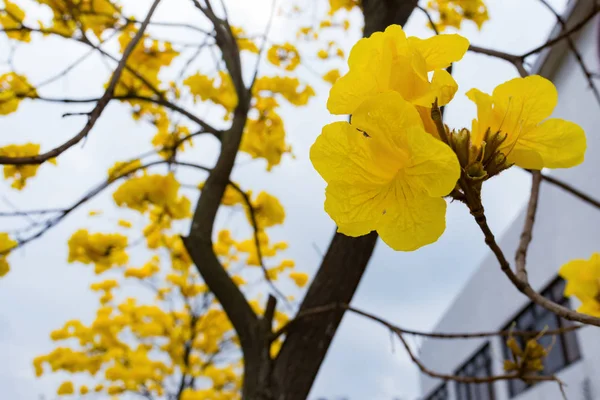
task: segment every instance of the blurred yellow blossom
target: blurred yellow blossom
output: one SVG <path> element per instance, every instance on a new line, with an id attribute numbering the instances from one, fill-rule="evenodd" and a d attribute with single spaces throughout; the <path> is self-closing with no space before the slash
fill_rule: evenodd
<path id="1" fill-rule="evenodd" d="M 600 317 L 600 253 L 593 253 L 589 260 L 581 259 L 573 260 L 563 265 L 559 271 L 559 275 L 566 280 L 564 295 L 568 297 L 575 296 L 581 301 L 581 305 L 578 309 L 579 312 L 591 315 L 596 317 Z"/>
<path id="2" fill-rule="evenodd" d="M 11 250 L 17 246 L 17 242 L 11 239 L 7 233 L 0 232 L 0 277 L 4 276 L 9 272 L 10 268 L 6 257 L 10 254 Z"/>
<path id="3" fill-rule="evenodd" d="M 289 273 L 289 277 L 293 280 L 298 287 L 303 287 L 307 284 L 308 280 L 309 279 L 308 274 L 301 272 L 295 271 L 293 271 Z"/>
<path id="4" fill-rule="evenodd" d="M 267 53 L 267 60 L 272 64 L 276 66 L 281 67 L 288 71 L 294 71 L 300 63 L 300 55 L 296 47 L 290 43 L 287 42 L 281 45 L 274 45 L 270 47 Z"/>
<path id="5" fill-rule="evenodd" d="M 110 234 L 98 233 L 90 234 L 87 230 L 81 229 L 74 233 L 68 241 L 69 250 L 68 263 L 79 262 L 86 264 L 95 264 L 95 273 L 99 274 L 116 265 L 122 266 L 127 263 L 128 257 L 126 250 L 128 240 L 126 236 L 118 234 Z"/>
<path id="6" fill-rule="evenodd" d="M 25 187 L 28 179 L 35 176 L 41 164 L 23 164 L 21 165 L 4 165 L 3 170 L 5 179 L 12 180 L 11 187 L 21 191 Z M 12 144 L 0 148 L 0 156 L 11 157 L 25 157 L 34 156 L 40 154 L 40 144 L 26 143 L 28 144 L 18 145 Z M 51 159 L 49 162 L 54 163 Z"/>

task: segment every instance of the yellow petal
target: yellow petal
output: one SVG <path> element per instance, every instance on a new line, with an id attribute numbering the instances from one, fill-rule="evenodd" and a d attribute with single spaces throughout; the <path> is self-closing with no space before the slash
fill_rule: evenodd
<path id="1" fill-rule="evenodd" d="M 583 162 L 586 148 L 586 138 L 583 129 L 575 123 L 559 119 L 549 119 L 533 129 L 523 132 L 508 155 L 508 161 L 526 169 L 559 168 L 567 168 L 575 166 Z"/>
<path id="2" fill-rule="evenodd" d="M 436 70 L 433 75 L 433 77 L 427 91 L 419 97 L 410 100 L 411 102 L 417 105 L 430 108 L 437 97 L 438 105 L 442 106 L 448 104 L 452 99 L 458 89 L 458 85 L 452 76 L 445 70 Z"/>
<path id="3" fill-rule="evenodd" d="M 472 123 L 473 144 L 479 146 L 484 138 L 486 130 L 492 126 L 492 107 L 493 101 L 491 96 L 475 88 L 473 88 L 466 93 L 467 97 L 477 105 L 477 119 L 474 119 Z"/>
<path id="4" fill-rule="evenodd" d="M 594 299 L 586 299 L 578 309 L 577 311 L 581 313 L 597 317 L 600 317 L 600 302 Z"/>
<path id="5" fill-rule="evenodd" d="M 410 189 L 399 182 L 386 198 L 384 213 L 378 222 L 377 231 L 385 243 L 395 250 L 412 251 L 436 241 L 445 230 L 445 222 L 446 202 L 441 198 L 436 198 L 425 196 L 414 196 Z"/>
<path id="6" fill-rule="evenodd" d="M 337 122 L 325 126 L 310 151 L 310 158 L 315 168 L 327 183 L 335 181 L 359 185 L 369 185 L 376 183 L 383 185 L 390 180 L 392 175 L 378 161 L 376 152 L 372 150 L 372 146 L 380 147 L 347 122 Z"/>
<path id="7" fill-rule="evenodd" d="M 426 132 L 430 133 L 434 137 L 439 139 L 439 135 L 435 124 L 431 116 L 431 110 L 432 109 L 420 106 L 415 106 L 420 115 Z"/>
<path id="8" fill-rule="evenodd" d="M 424 40 L 416 37 L 408 37 L 409 45 L 418 51 L 425 59 L 428 71 L 447 68 L 452 63 L 461 60 L 468 49 L 469 45 L 469 41 L 463 36 L 456 34 L 441 34 Z"/>
<path id="9" fill-rule="evenodd" d="M 447 195 L 454 189 L 460 176 L 460 166 L 455 153 L 444 143 L 436 139 L 419 128 L 412 128 L 405 133 L 405 144 L 411 156 L 411 165 L 403 170 L 403 177 L 411 188 L 418 188 L 427 193 L 433 197 L 439 197 Z"/>
<path id="10" fill-rule="evenodd" d="M 362 101 L 377 93 L 378 89 L 378 84 L 374 75 L 367 72 L 360 72 L 352 70 L 337 80 L 330 90 L 329 97 L 327 103 L 327 108 L 330 113 L 338 115 L 347 114 L 352 114 Z"/>
<path id="11" fill-rule="evenodd" d="M 359 40 L 350 53 L 348 62 L 350 70 L 347 74 L 336 81 L 330 91 L 327 107 L 332 114 L 351 114 L 360 104 L 366 98 L 379 92 L 381 88 L 385 89 L 389 87 L 392 63 L 392 52 L 384 50 L 385 39 L 383 33 L 377 32 L 369 38 Z"/>
<path id="12" fill-rule="evenodd" d="M 549 80 L 537 75 L 533 75 L 525 78 L 516 78 L 508 81 L 500 85 L 495 88 L 492 95 L 496 112 L 501 118 L 501 126 L 497 128 L 509 134 L 526 129 L 539 123 L 550 116 L 557 103 L 558 95 L 555 87 Z M 496 126 L 491 129 L 495 130 Z"/>
<path id="13" fill-rule="evenodd" d="M 403 137 L 406 131 L 414 127 L 418 127 L 423 128 L 423 122 L 416 108 L 410 103 L 402 98 L 402 96 L 398 93 L 391 90 L 368 99 L 363 102 L 352 115 L 351 123 L 368 134 L 370 138 L 383 141 L 387 144 L 388 140 L 392 143 L 398 143 L 399 138 Z"/>
<path id="14" fill-rule="evenodd" d="M 372 184 L 353 184 L 345 182 L 332 182 L 327 187 L 326 191 L 325 210 L 330 217 L 336 222 L 339 232 L 352 237 L 362 236 L 374 230 L 385 209 L 386 190 L 382 190 L 381 186 Z"/>

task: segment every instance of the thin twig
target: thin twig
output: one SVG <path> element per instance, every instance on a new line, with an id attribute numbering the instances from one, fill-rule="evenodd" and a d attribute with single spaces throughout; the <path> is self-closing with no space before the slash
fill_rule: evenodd
<path id="1" fill-rule="evenodd" d="M 526 214 L 525 223 L 522 231 L 519 245 L 515 257 L 517 278 L 525 282 L 529 281 L 526 268 L 526 259 L 527 251 L 532 239 L 532 232 L 535 221 L 535 217 L 538 206 L 539 195 L 542 178 L 541 171 L 532 171 L 532 186 Z"/>
<path id="2" fill-rule="evenodd" d="M 395 330 L 401 331 L 403 334 L 438 339 L 468 339 L 492 337 L 504 337 L 517 336 L 525 338 L 539 336 L 554 336 L 577 330 L 583 327 L 583 325 L 572 325 L 558 329 L 539 331 L 524 331 L 514 330 L 492 331 L 472 332 L 458 333 L 428 332 L 403 328 L 365 311 L 346 304 L 332 304 L 313 308 L 300 313 L 273 334 L 273 340 L 290 331 L 296 323 L 303 319 L 316 315 L 332 312 L 339 310 L 346 310 L 373 320 L 393 326 Z"/>
<path id="3" fill-rule="evenodd" d="M 161 0 L 155 0 L 152 5 L 143 23 L 136 34 L 127 46 L 109 82 L 107 89 L 93 110 L 89 114 L 88 121 L 82 130 L 76 135 L 61 145 L 47 152 L 35 156 L 25 157 L 16 157 L 0 156 L 0 164 L 7 165 L 23 165 L 40 164 L 58 156 L 84 139 L 94 126 L 113 96 L 116 87 L 119 81 L 128 59 L 140 40 L 141 40 L 151 18 Z"/>
<path id="4" fill-rule="evenodd" d="M 596 208 L 600 209 L 600 201 L 564 182 L 558 179 L 546 174 L 541 174 L 542 180 L 547 182 L 564 190 L 574 196 Z M 524 170 L 530 173 L 533 173 L 533 171 L 529 170 Z"/>
<path id="5" fill-rule="evenodd" d="M 592 72 L 588 69 L 586 64 L 571 35 L 565 37 L 568 46 L 575 58 L 587 80 L 590 88 L 591 88 L 598 104 L 600 105 L 600 92 L 597 87 L 594 81 Z M 557 11 L 545 0 L 539 0 L 555 17 L 557 21 L 560 25 L 563 31 L 567 31 L 567 23 Z"/>

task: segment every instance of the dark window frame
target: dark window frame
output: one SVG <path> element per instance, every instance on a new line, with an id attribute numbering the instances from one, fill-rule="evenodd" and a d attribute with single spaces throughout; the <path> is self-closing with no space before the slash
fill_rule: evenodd
<path id="1" fill-rule="evenodd" d="M 424 397 L 423 400 L 447 400 L 449 399 L 449 395 L 448 386 L 446 382 L 443 382 L 431 391 L 428 396 Z"/>
<path id="2" fill-rule="evenodd" d="M 492 365 L 491 344 L 488 340 L 486 343 L 474 352 L 472 356 L 459 367 L 455 371 L 454 375 L 462 376 L 481 377 L 480 374 L 483 368 L 484 376 L 482 377 L 487 377 L 493 376 Z M 496 398 L 494 383 L 490 382 L 478 384 L 455 382 L 456 400 L 495 400 Z M 487 386 L 487 399 L 482 399 L 478 397 L 472 397 L 471 394 L 475 388 L 482 388 L 482 385 Z"/>
<path id="3" fill-rule="evenodd" d="M 574 324 L 555 315 L 530 301 L 513 316 L 502 330 L 509 330 L 513 327 L 517 330 L 541 330 L 549 317 L 553 321 L 549 329 L 565 328 Z M 543 373 L 548 374 L 554 374 L 575 363 L 581 359 L 581 351 L 576 331 L 571 331 L 556 336 L 556 342 L 548 357 L 544 360 L 546 369 Z M 545 297 L 565 307 L 570 308 L 570 300 L 563 295 L 565 282 L 561 277 L 557 276 L 550 281 L 540 293 Z M 534 385 L 526 384 L 520 379 L 507 380 L 509 398 L 513 398 L 525 392 Z M 502 351 L 505 359 L 510 359 L 511 353 L 503 339 L 502 344 Z M 544 337 L 539 341 L 546 347 L 551 341 L 552 337 Z M 522 347 L 525 341 L 521 338 L 516 338 Z M 558 364 L 548 366 L 550 362 Z"/>

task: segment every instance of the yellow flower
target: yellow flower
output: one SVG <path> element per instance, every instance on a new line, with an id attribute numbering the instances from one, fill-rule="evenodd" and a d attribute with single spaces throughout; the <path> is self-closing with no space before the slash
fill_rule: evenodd
<path id="1" fill-rule="evenodd" d="M 290 272 L 289 277 L 294 281 L 297 286 L 302 288 L 303 287 L 307 284 L 308 280 L 309 279 L 308 274 L 301 272 L 294 271 Z"/>
<path id="2" fill-rule="evenodd" d="M 167 130 L 159 129 L 157 133 L 152 140 L 152 145 L 159 150 L 159 155 L 166 159 L 172 157 L 175 151 L 183 152 L 185 148 L 185 144 L 188 144 L 193 147 L 189 129 L 185 126 L 178 125 L 171 130 Z"/>
<path id="3" fill-rule="evenodd" d="M 12 179 L 11 187 L 21 191 L 25 187 L 28 179 L 35 176 L 40 165 L 38 164 L 32 164 L 30 165 L 5 165 L 3 169 L 4 177 L 7 179 Z M 0 147 L 0 156 L 17 157 L 26 157 L 38 155 L 40 152 L 40 144 L 27 143 L 22 145 L 16 145 L 14 144 Z M 1 93 L 0 95 L 0 108 L 2 106 Z"/>
<path id="4" fill-rule="evenodd" d="M 237 94 L 230 75 L 223 71 L 219 71 L 219 80 L 217 83 L 214 78 L 209 78 L 208 76 L 197 73 L 189 77 L 183 82 L 189 89 L 195 100 L 199 98 L 204 101 L 210 101 L 225 108 L 227 114 L 231 113 L 237 105 L 238 101 Z"/>
<path id="5" fill-rule="evenodd" d="M 108 170 L 108 174 L 109 180 L 112 180 L 128 174 L 141 168 L 142 164 L 138 158 L 133 160 L 121 162 L 117 162 Z"/>
<path id="6" fill-rule="evenodd" d="M 68 381 L 61 383 L 57 391 L 58 396 L 59 395 L 70 395 L 74 393 L 74 387 L 72 382 Z"/>
<path id="7" fill-rule="evenodd" d="M 444 69 L 454 62 L 460 60 L 468 49 L 469 43 L 467 39 L 459 35 L 439 35 L 424 40 L 414 37 L 407 37 L 399 25 L 391 25 L 383 33 L 379 32 L 358 41 L 351 51 L 348 62 L 349 72 L 338 80 L 331 89 L 327 107 L 332 114 L 353 114 L 357 107 L 367 98 L 388 91 L 397 91 L 406 101 L 429 110 L 437 97 L 439 105 L 445 105 L 452 99 L 458 87 L 451 75 Z M 430 82 L 429 72 L 433 72 Z"/>
<path id="8" fill-rule="evenodd" d="M 35 98 L 37 95 L 35 88 L 30 84 L 25 76 L 19 75 L 13 72 L 0 75 L 0 115 L 6 115 L 17 111 L 19 104 L 23 98 Z"/>
<path id="9" fill-rule="evenodd" d="M 113 279 L 108 279 L 110 280 L 107 280 L 91 284 L 89 288 L 93 291 L 109 291 L 117 287 L 118 287 L 118 285 L 117 281 Z"/>
<path id="10" fill-rule="evenodd" d="M 340 77 L 340 71 L 337 69 L 333 69 L 329 71 L 324 75 L 323 74 L 323 79 L 333 85 Z"/>
<path id="11" fill-rule="evenodd" d="M 314 89 L 310 85 L 305 85 L 301 91 L 300 86 L 300 81 L 296 78 L 276 76 L 270 77 L 264 76 L 257 79 L 253 88 L 254 95 L 263 92 L 269 92 L 273 94 L 277 93 L 282 95 L 287 101 L 296 106 L 306 105 L 310 98 L 315 95 Z"/>
<path id="12" fill-rule="evenodd" d="M 8 37 L 15 40 L 26 42 L 30 42 L 30 32 L 27 30 L 21 27 L 25 17 L 25 12 L 14 3 L 8 0 L 4 0 L 5 5 L 4 10 L 0 10 L 0 25 L 5 29 L 9 29 L 9 31 L 5 32 Z M 23 29 L 21 30 L 14 30 L 10 31 L 10 29 Z"/>
<path id="13" fill-rule="evenodd" d="M 238 275 L 233 275 L 231 278 L 234 283 L 238 286 L 245 285 L 246 283 L 246 282 L 242 276 Z"/>
<path id="14" fill-rule="evenodd" d="M 240 51 L 244 51 L 245 50 L 251 53 L 258 54 L 259 50 L 255 43 L 250 39 L 247 36 L 243 28 L 239 27 L 232 26 L 231 28 L 234 36 L 235 37 Z"/>
<path id="15" fill-rule="evenodd" d="M 325 210 L 338 226 L 338 231 L 349 236 L 357 237 L 376 230 L 384 241 L 395 250 L 411 251 L 434 242 L 439 238 L 445 229 L 445 219 L 446 203 L 442 197 L 448 194 L 455 186 L 460 174 L 460 168 L 455 155 L 448 146 L 425 132 L 420 116 L 413 106 L 395 92 L 388 92 L 370 98 L 353 112 L 351 124 L 344 122 L 337 122 L 326 126 L 311 149 L 310 156 L 313 165 L 327 183 Z"/>
<path id="16" fill-rule="evenodd" d="M 566 280 L 566 285 L 564 295 L 568 297 L 575 296 L 583 303 L 578 311 L 598 317 L 600 317 L 600 253 L 593 253 L 589 260 L 579 259 L 573 260 L 563 265 L 559 271 L 559 275 Z"/>
<path id="17" fill-rule="evenodd" d="M 286 137 L 285 130 L 282 118 L 273 109 L 261 110 L 258 119 L 248 118 L 240 146 L 240 150 L 252 156 L 252 158 L 264 158 L 267 162 L 267 171 L 271 171 L 272 167 L 280 163 L 283 154 L 291 152 L 291 148 L 286 142 Z"/>
<path id="18" fill-rule="evenodd" d="M 126 264 L 128 260 L 128 256 L 125 250 L 128 243 L 127 237 L 119 234 L 106 234 L 100 233 L 90 234 L 87 230 L 81 229 L 72 235 L 68 242 L 69 250 L 68 263 L 79 262 L 86 264 L 94 264 L 96 273 L 101 273 L 115 265 L 122 265 Z"/>
<path id="19" fill-rule="evenodd" d="M 440 32 L 449 27 L 460 29 L 463 19 L 472 20 L 480 30 L 483 23 L 489 19 L 487 8 L 483 0 L 430 0 L 427 5 L 427 8 L 437 12 L 439 15 L 439 21 L 435 22 L 435 26 Z"/>
<path id="20" fill-rule="evenodd" d="M 118 222 L 118 225 L 124 228 L 130 228 L 132 227 L 132 223 L 129 221 L 122 219 L 121 218 Z"/>
<path id="21" fill-rule="evenodd" d="M 298 51 L 296 47 L 290 43 L 285 43 L 282 45 L 274 45 L 269 49 L 267 53 L 267 57 L 268 61 L 272 64 L 283 68 L 288 71 L 292 71 L 296 69 L 300 62 L 300 56 Z"/>
<path id="22" fill-rule="evenodd" d="M 133 94 L 153 96 L 152 88 L 148 86 L 148 82 L 153 88 L 158 88 L 161 83 L 159 75 L 163 67 L 168 67 L 171 63 L 179 54 L 173 47 L 170 42 L 151 39 L 148 35 L 144 34 L 142 39 L 135 48 L 129 58 L 130 65 L 135 65 L 135 72 L 143 77 L 146 82 L 142 82 L 136 75 L 126 69 L 124 70 L 118 85 L 114 92 L 116 96 Z M 118 39 L 120 46 L 120 51 L 123 52 L 137 32 L 137 28 L 131 24 L 123 28 Z"/>
<path id="23" fill-rule="evenodd" d="M 165 175 L 154 174 L 140 176 L 131 178 L 123 183 L 113 194 L 113 198 L 116 204 L 121 207 L 127 207 L 137 211 L 143 213 L 149 210 L 151 205 L 156 209 L 174 219 L 183 219 L 189 217 L 191 213 L 191 204 L 188 198 L 179 194 L 180 184 L 172 173 Z"/>
<path id="24" fill-rule="evenodd" d="M 262 230 L 262 229 L 283 223 L 285 219 L 285 210 L 277 198 L 263 191 L 252 201 L 251 201 L 254 214 L 258 228 Z M 251 223 L 251 218 L 250 211 L 246 205 L 246 214 L 249 222 Z"/>
<path id="25" fill-rule="evenodd" d="M 535 75 L 524 78 L 515 78 L 496 87 L 491 96 L 476 89 L 471 89 L 466 95 L 477 104 L 478 118 L 473 121 L 472 131 L 473 143 L 478 146 L 484 138 L 486 132 L 489 128 L 492 133 L 500 131 L 508 136 L 498 150 L 506 155 L 508 162 L 527 169 L 558 168 L 572 167 L 583 162 L 586 148 L 586 140 L 584 130 L 574 123 L 560 119 L 548 119 L 557 104 L 557 91 L 550 81 L 540 76 Z"/>
<path id="26" fill-rule="evenodd" d="M 359 0 L 329 0 L 330 9 L 329 11 L 329 15 L 332 15 L 343 9 L 350 11 L 355 7 L 359 6 Z"/>
<path id="27" fill-rule="evenodd" d="M 17 242 L 13 240 L 9 237 L 7 233 L 0 233 L 0 277 L 4 276 L 9 272 L 10 268 L 9 263 L 8 265 L 7 257 L 10 253 L 11 249 L 17 246 Z"/>
<path id="28" fill-rule="evenodd" d="M 80 394 L 83 395 L 87 394 L 89 391 L 88 387 L 84 385 L 83 384 L 80 388 Z"/>
<path id="29" fill-rule="evenodd" d="M 323 49 L 322 49 L 318 51 L 317 56 L 321 59 L 325 59 L 329 58 L 329 52 L 327 50 Z"/>
<path id="30" fill-rule="evenodd" d="M 154 256 L 151 260 L 139 268 L 130 267 L 125 270 L 124 277 L 133 277 L 139 279 L 143 279 L 148 278 L 159 272 L 160 268 L 159 264 L 160 260 L 159 256 Z"/>

